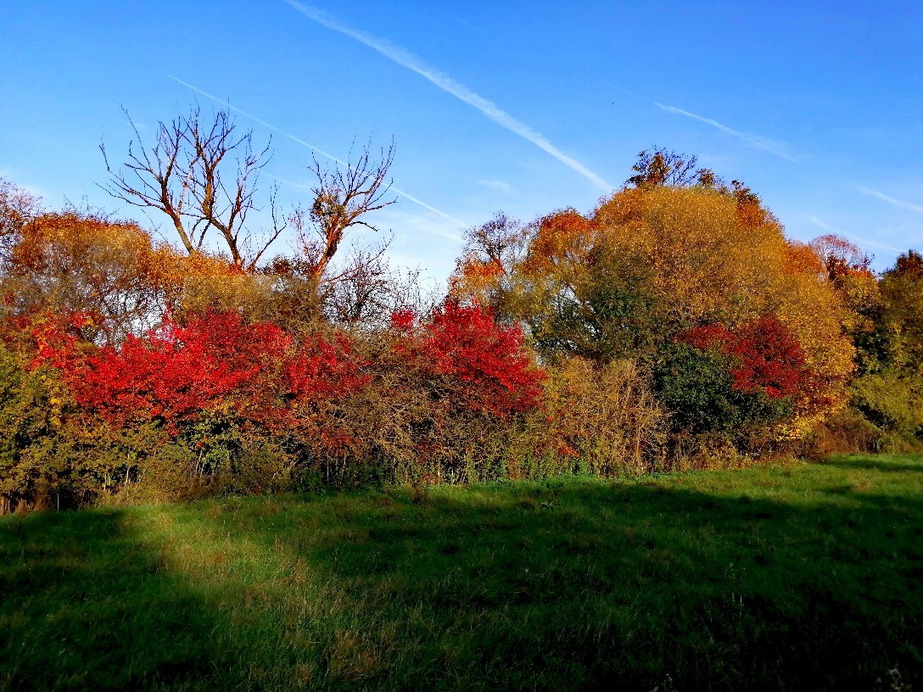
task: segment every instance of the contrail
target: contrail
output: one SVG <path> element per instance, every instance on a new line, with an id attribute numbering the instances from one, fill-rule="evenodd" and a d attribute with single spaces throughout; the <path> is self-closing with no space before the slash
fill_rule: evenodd
<path id="1" fill-rule="evenodd" d="M 857 190 L 862 193 L 879 199 L 888 203 L 896 207 L 918 212 L 923 212 L 923 206 L 918 205 L 891 197 L 880 192 L 860 186 L 856 186 Z"/>
<path id="2" fill-rule="evenodd" d="M 709 125 L 744 141 L 752 146 L 766 151 L 793 162 L 798 160 L 785 151 L 783 145 L 765 137 L 735 130 L 715 120 L 698 115 L 676 107 L 655 102 L 656 106 L 669 113 L 684 116 Z"/>
<path id="3" fill-rule="evenodd" d="M 272 124 L 209 93 L 172 75 L 168 75 L 170 79 L 211 100 L 229 109 L 234 111 L 255 122 L 337 163 L 346 167 L 350 167 L 349 163 L 342 160 L 320 149 L 314 145 Z M 390 190 L 410 201 L 464 228 L 470 228 L 471 225 L 419 199 L 396 187 L 391 186 Z M 462 240 L 459 236 L 448 233 L 439 233 L 444 237 L 457 241 Z"/>
<path id="4" fill-rule="evenodd" d="M 806 215 L 809 220 L 816 225 L 827 232 L 849 237 L 855 240 L 871 246 L 876 247 L 897 253 L 902 251 L 897 248 L 879 243 L 859 236 L 841 231 L 829 225 L 816 217 L 812 215 Z"/>
<path id="5" fill-rule="evenodd" d="M 353 39 L 371 48 L 390 60 L 420 75 L 441 89 L 478 110 L 490 120 L 539 147 L 562 163 L 586 178 L 602 191 L 609 193 L 616 188 L 549 142 L 543 135 L 526 124 L 510 115 L 490 100 L 486 99 L 440 70 L 432 67 L 416 55 L 385 40 L 379 39 L 344 25 L 322 10 L 301 3 L 296 0 L 284 0 L 296 10 L 323 26 Z"/>

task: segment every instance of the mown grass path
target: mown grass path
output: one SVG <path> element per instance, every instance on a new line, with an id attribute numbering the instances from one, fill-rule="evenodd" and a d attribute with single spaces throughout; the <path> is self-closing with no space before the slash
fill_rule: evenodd
<path id="1" fill-rule="evenodd" d="M 693 473 L 624 481 L 579 478 L 429 489 L 424 498 L 405 489 L 310 497 L 232 498 L 186 504 L 5 517 L 0 522 L 0 689 L 595 689 L 877 689 L 887 690 L 896 680 L 923 687 L 923 457 L 841 457 L 822 463 L 797 462 L 739 471 Z"/>

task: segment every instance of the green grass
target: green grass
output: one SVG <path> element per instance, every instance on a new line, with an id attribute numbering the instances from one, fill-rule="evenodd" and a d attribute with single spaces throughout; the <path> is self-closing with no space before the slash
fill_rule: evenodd
<path id="1" fill-rule="evenodd" d="M 587 689 L 888 689 L 897 676 L 920 689 L 923 672 L 923 457 L 840 457 L 824 463 L 799 462 L 739 471 L 693 473 L 619 482 L 584 478 L 432 488 L 422 497 L 408 489 L 310 497 L 231 498 L 185 504 L 40 514 L 0 519 L 0 689 L 168 688 L 173 689 Z"/>

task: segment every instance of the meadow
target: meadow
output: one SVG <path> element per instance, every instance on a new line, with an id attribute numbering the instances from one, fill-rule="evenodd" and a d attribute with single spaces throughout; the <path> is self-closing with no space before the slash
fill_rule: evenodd
<path id="1" fill-rule="evenodd" d="M 321 494 L 215 498 L 188 503 L 117 507 L 0 517 L 0 689 L 594 689 L 909 689 L 923 682 L 923 456 L 837 456 L 822 462 L 790 461 L 731 471 L 708 471 L 617 480 L 586 477 L 419 488 L 401 487 Z"/>

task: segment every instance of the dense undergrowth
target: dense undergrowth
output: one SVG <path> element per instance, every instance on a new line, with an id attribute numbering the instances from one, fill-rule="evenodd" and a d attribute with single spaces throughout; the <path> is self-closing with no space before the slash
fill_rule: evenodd
<path id="1" fill-rule="evenodd" d="M 883 690 L 916 688 L 923 683 L 923 549 L 923 456 L 840 456 L 825 462 L 790 462 L 733 471 L 711 471 L 616 481 L 584 476 L 538 482 L 507 482 L 313 495 L 210 499 L 187 503 L 41 513 L 0 518 L 0 689 L 595 689 L 748 689 Z"/>
<path id="2" fill-rule="evenodd" d="M 116 198 L 167 213 L 182 243 L 157 242 L 151 232 L 97 210 L 44 211 L 29 195 L 3 180 L 0 189 L 0 514 L 41 509 L 410 483 L 419 487 L 585 474 L 618 478 L 682 469 L 740 466 L 784 455 L 822 457 L 836 451 L 920 451 L 923 440 L 923 258 L 911 249 L 879 276 L 859 248 L 832 235 L 805 244 L 785 237 L 783 227 L 754 192 L 740 182 L 726 183 L 691 160 L 662 150 L 642 153 L 633 176 L 589 213 L 560 209 L 525 225 L 501 215 L 470 232 L 445 293 L 423 298 L 418 284 L 388 271 L 382 249 L 360 249 L 344 259 L 336 250 L 382 203 L 391 150 L 376 167 L 365 153 L 353 168 L 334 172 L 318 170 L 314 204 L 288 219 L 299 238 L 294 253 L 272 257 L 265 253 L 286 227 L 283 222 L 262 238 L 243 223 L 254 198 L 244 175 L 236 197 L 217 175 L 248 138 L 199 141 L 201 112 L 160 127 L 157 151 L 173 151 L 172 166 L 155 171 L 158 156 L 132 159 L 130 180 L 146 181 L 142 194 L 110 167 Z M 230 136 L 234 124 L 220 112 L 211 131 Z M 259 171 L 256 160 L 246 159 L 241 170 Z M 224 219 L 214 196 L 227 196 Z"/>

